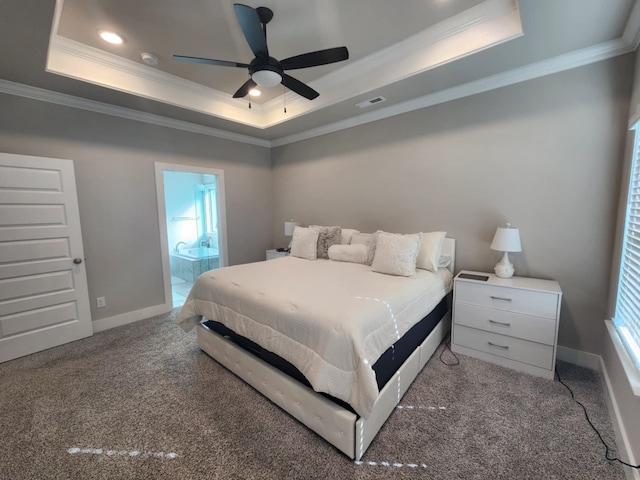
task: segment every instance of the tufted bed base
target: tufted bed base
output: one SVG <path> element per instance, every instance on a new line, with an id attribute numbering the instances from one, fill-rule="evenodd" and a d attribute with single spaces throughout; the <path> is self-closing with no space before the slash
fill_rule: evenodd
<path id="1" fill-rule="evenodd" d="M 450 329 L 451 312 L 449 308 L 442 318 L 423 342 L 408 358 L 380 392 L 369 418 L 365 420 L 354 413 L 340 406 L 243 349 L 226 338 L 200 324 L 197 329 L 197 341 L 201 349 L 276 404 L 352 459 L 360 460 L 382 426 L 393 411 L 411 384 L 431 357 Z"/>

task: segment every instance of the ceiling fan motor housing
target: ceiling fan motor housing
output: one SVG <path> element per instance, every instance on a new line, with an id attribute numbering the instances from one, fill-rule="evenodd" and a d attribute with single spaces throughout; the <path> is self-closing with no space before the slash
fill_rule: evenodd
<path id="1" fill-rule="evenodd" d="M 283 70 L 280 63 L 274 57 L 269 57 L 266 62 L 261 58 L 255 58 L 251 63 L 248 69 L 249 70 L 249 74 L 256 84 L 266 87 L 271 87 L 281 83 L 283 76 Z"/>

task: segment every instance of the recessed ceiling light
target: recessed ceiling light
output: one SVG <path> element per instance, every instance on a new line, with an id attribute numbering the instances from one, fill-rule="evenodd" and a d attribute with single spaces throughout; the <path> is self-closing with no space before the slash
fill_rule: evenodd
<path id="1" fill-rule="evenodd" d="M 254 96 L 259 96 L 261 95 L 261 91 L 259 89 L 255 88 L 252 89 L 248 91 L 249 95 Z"/>
<path id="2" fill-rule="evenodd" d="M 117 45 L 125 43 L 124 42 L 124 38 L 120 35 L 112 31 L 102 30 L 99 33 L 100 37 L 105 41 L 109 43 Z"/>

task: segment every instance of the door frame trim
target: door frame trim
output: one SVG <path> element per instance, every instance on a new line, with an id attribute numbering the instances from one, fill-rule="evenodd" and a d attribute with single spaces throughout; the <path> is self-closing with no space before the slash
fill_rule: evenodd
<path id="1" fill-rule="evenodd" d="M 156 190 L 158 218 L 162 257 L 162 265 L 165 301 L 165 305 L 168 310 L 173 309 L 169 255 L 168 239 L 163 172 L 166 171 L 207 174 L 217 176 L 217 190 L 219 237 L 219 267 L 228 266 L 227 224 L 226 219 L 226 200 L 224 173 L 222 169 L 183 164 L 175 164 L 159 162 L 154 162 Z"/>

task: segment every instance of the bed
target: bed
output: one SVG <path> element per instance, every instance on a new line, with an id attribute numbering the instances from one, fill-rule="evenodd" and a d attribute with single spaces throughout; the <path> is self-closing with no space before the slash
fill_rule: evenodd
<path id="1" fill-rule="evenodd" d="M 450 329 L 450 302 L 455 256 L 455 240 L 445 238 L 440 254 L 451 259 L 447 267 L 433 271 L 419 270 L 409 278 L 373 272 L 368 265 L 320 259 L 311 261 L 291 256 L 216 270 L 200 275 L 178 317 L 180 325 L 186 331 L 196 326 L 198 344 L 202 350 L 354 460 L 360 459 L 388 417 Z"/>

